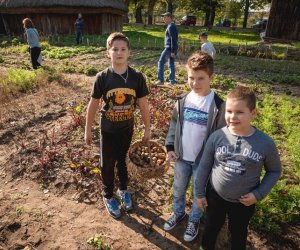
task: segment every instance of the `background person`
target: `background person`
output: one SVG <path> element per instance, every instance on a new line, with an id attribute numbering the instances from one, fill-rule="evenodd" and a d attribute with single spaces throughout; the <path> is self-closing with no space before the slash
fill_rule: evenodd
<path id="1" fill-rule="evenodd" d="M 169 11 L 161 15 L 162 16 L 164 21 L 167 26 L 165 33 L 164 44 L 164 49 L 162 52 L 158 62 L 158 69 L 157 84 L 164 84 L 164 65 L 167 60 L 168 62 L 168 66 L 170 71 L 169 78 L 169 84 L 174 84 L 176 83 L 175 76 L 175 57 L 177 53 L 178 49 L 178 31 L 176 25 L 172 20 L 172 15 Z"/>
<path id="2" fill-rule="evenodd" d="M 82 18 L 82 14 L 80 13 L 79 12 L 78 17 L 75 22 L 76 39 L 77 44 L 82 43 L 83 34 L 84 30 L 84 19 Z"/>
<path id="3" fill-rule="evenodd" d="M 25 18 L 23 21 L 23 25 L 25 29 L 25 35 L 27 39 L 27 41 L 29 45 L 29 50 L 31 58 L 31 61 L 33 69 L 36 69 L 41 66 L 41 49 L 39 41 L 39 35 L 37 29 L 35 28 L 34 27 L 32 20 L 28 18 Z"/>
<path id="4" fill-rule="evenodd" d="M 208 37 L 207 33 L 203 32 L 199 35 L 199 38 L 202 44 L 201 47 L 201 51 L 205 52 L 212 56 L 215 60 L 216 55 L 216 51 L 213 45 L 209 40 L 208 42 Z"/>

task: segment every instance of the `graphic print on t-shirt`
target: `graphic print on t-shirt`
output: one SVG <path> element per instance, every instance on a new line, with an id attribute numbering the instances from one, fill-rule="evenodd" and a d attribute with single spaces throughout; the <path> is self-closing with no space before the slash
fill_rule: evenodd
<path id="1" fill-rule="evenodd" d="M 254 167 L 261 159 L 262 161 L 262 156 L 257 152 L 253 151 L 253 150 L 246 147 L 247 148 L 240 149 L 238 144 L 234 145 L 227 145 L 219 146 L 216 150 L 216 157 L 221 164 L 221 165 L 225 172 L 236 175 L 243 175 L 246 173 L 247 169 L 249 166 Z"/>
<path id="2" fill-rule="evenodd" d="M 107 92 L 106 97 L 108 101 L 109 105 L 109 109 L 107 111 L 105 115 L 108 120 L 113 122 L 129 120 L 133 118 L 134 107 L 135 103 L 135 99 L 136 93 L 134 89 L 124 88 L 116 88 Z"/>
<path id="3" fill-rule="evenodd" d="M 184 113 L 183 111 L 184 121 L 185 121 L 200 125 L 206 126 L 207 125 L 208 117 L 208 113 L 200 110 L 199 109 L 195 109 L 190 107 L 184 107 Z"/>

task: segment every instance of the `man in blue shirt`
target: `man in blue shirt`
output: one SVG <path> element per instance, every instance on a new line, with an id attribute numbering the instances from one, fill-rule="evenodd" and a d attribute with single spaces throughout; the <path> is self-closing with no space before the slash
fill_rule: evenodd
<path id="1" fill-rule="evenodd" d="M 82 14 L 80 13 L 79 12 L 78 17 L 75 23 L 76 35 L 76 40 L 77 44 L 82 43 L 82 39 L 84 27 L 84 21 L 82 17 Z"/>
<path id="2" fill-rule="evenodd" d="M 175 76 L 175 67 L 174 63 L 178 48 L 178 31 L 176 25 L 172 20 L 172 15 L 169 11 L 161 15 L 162 16 L 164 21 L 167 26 L 165 33 L 164 45 L 164 49 L 161 54 L 160 58 L 158 62 L 158 72 L 157 70 L 158 75 L 157 80 L 158 78 L 157 84 L 164 84 L 164 65 L 167 60 L 168 62 L 168 66 L 170 71 L 169 78 L 169 83 L 167 84 L 174 84 L 176 83 Z"/>

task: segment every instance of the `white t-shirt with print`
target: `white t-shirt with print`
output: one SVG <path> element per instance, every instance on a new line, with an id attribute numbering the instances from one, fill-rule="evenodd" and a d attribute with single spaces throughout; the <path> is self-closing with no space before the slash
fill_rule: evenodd
<path id="1" fill-rule="evenodd" d="M 182 137 L 183 155 L 183 160 L 194 162 L 202 147 L 203 142 L 207 132 L 207 125 L 209 109 L 212 102 L 214 98 L 214 92 L 212 91 L 206 96 L 200 96 L 193 91 L 192 91 L 187 95 L 183 110 L 183 133 Z"/>

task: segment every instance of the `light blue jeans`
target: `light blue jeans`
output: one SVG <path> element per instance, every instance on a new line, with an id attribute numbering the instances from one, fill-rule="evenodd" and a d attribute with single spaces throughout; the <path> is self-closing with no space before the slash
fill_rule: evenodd
<path id="1" fill-rule="evenodd" d="M 170 57 L 171 53 L 171 51 L 169 48 L 165 48 L 162 52 L 160 58 L 158 62 L 158 72 L 157 70 L 158 75 L 158 79 L 160 82 L 164 82 L 164 65 L 167 60 L 170 73 L 169 76 L 169 82 L 172 82 L 170 83 L 174 84 L 176 83 L 175 78 L 175 59 L 172 57 Z"/>
<path id="2" fill-rule="evenodd" d="M 186 201 L 186 193 L 191 177 L 195 176 L 198 165 L 194 164 L 194 163 L 181 160 L 177 160 L 175 164 L 174 171 L 173 195 L 173 212 L 177 215 L 181 215 L 185 213 Z M 202 216 L 202 212 L 197 205 L 197 200 L 194 195 L 192 207 L 189 216 L 189 221 L 198 222 Z M 195 192 L 195 185 L 193 185 L 193 195 Z"/>

